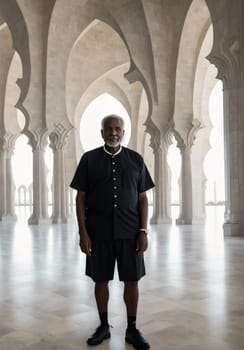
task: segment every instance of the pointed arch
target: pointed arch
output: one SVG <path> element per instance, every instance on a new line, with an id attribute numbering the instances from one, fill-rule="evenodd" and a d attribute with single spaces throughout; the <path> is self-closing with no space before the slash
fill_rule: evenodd
<path id="1" fill-rule="evenodd" d="M 104 22 L 96 20 L 94 20 L 80 35 L 73 46 L 68 59 L 66 79 L 66 101 L 68 117 L 71 123 L 74 124 L 74 112 L 81 97 L 90 86 L 98 79 L 109 74 L 113 70 L 114 80 L 124 81 L 124 76 L 129 65 L 129 55 L 126 47 L 120 37 L 115 30 Z M 122 67 L 123 65 L 124 69 L 118 70 L 117 67 Z"/>
<path id="2" fill-rule="evenodd" d="M 18 100 L 16 106 L 25 116 L 27 120 L 29 120 L 29 116 L 27 111 L 24 106 L 23 103 L 28 91 L 30 82 L 30 73 L 31 69 L 30 64 L 29 39 L 27 27 L 23 14 L 16 0 L 9 0 L 0 2 L 0 13 L 3 18 L 6 22 L 10 30 L 12 37 L 13 43 L 13 47 L 18 53 L 21 59 L 23 68 L 23 76 L 17 80 L 17 84 L 20 89 L 20 95 Z M 8 10 L 11 9 L 11 11 Z"/>
<path id="3" fill-rule="evenodd" d="M 115 114 L 121 116 L 124 120 L 125 135 L 122 142 L 126 147 L 129 142 L 131 131 L 131 123 L 129 115 L 124 107 L 116 98 L 111 95 L 107 93 L 103 93 L 95 98 L 85 109 L 80 121 L 80 138 L 83 149 L 85 151 L 95 148 L 103 144 L 103 140 L 100 133 L 101 127 L 101 121 L 104 116 L 111 114 Z"/>
<path id="4" fill-rule="evenodd" d="M 193 111 L 193 98 L 194 94 L 196 69 L 206 70 L 206 62 L 201 61 L 201 67 L 198 62 L 200 51 L 207 32 L 211 24 L 210 14 L 207 5 L 202 0 L 193 0 L 187 14 L 181 36 L 177 64 L 176 78 L 175 101 L 174 118 L 175 128 L 181 135 L 185 143 L 187 143 L 188 133 L 191 128 L 191 125 L 194 118 Z M 196 116 L 201 120 L 201 115 Z M 211 50 L 211 46 L 207 49 Z"/>

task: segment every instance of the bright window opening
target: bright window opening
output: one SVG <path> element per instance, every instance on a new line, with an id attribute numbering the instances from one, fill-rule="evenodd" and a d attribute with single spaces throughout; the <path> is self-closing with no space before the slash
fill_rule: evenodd
<path id="1" fill-rule="evenodd" d="M 171 205 L 179 205 L 180 201 L 179 185 L 181 169 L 181 156 L 179 148 L 177 146 L 177 142 L 174 136 L 172 139 L 172 144 L 169 146 L 167 156 L 167 160 L 170 170 L 171 178 L 170 176 L 171 192 L 170 199 Z"/>
<path id="2" fill-rule="evenodd" d="M 12 166 L 13 178 L 16 190 L 15 191 L 15 203 L 19 205 L 28 205 L 32 203 L 32 193 L 33 171 L 33 165 L 32 167 L 33 159 L 32 148 L 28 144 L 28 139 L 24 134 L 18 137 L 15 143 L 15 147 L 14 152 L 12 159 Z"/>
<path id="3" fill-rule="evenodd" d="M 207 179 L 205 196 L 205 200 L 207 204 L 223 204 L 225 200 L 225 196 L 224 157 L 224 145 L 223 122 L 223 86 L 220 80 L 214 87 L 210 97 L 209 104 L 209 113 L 211 122 L 213 126 L 210 135 L 209 140 L 211 148 L 207 154 L 204 163 L 204 169 L 205 175 Z"/>
<path id="4" fill-rule="evenodd" d="M 180 192 L 181 166 L 181 156 L 179 148 L 177 146 L 177 142 L 175 138 L 176 137 L 172 137 L 172 144 L 169 146 L 167 156 L 167 161 L 169 166 L 170 174 L 169 180 L 170 188 L 170 195 L 171 213 L 171 217 L 174 221 L 179 215 L 180 196 Z"/>
<path id="5" fill-rule="evenodd" d="M 31 147 L 28 143 L 28 138 L 24 135 L 20 135 L 16 141 L 15 146 L 14 153 L 12 159 L 12 166 L 13 178 L 15 186 L 15 204 L 20 205 L 32 205 L 33 181 L 33 155 Z M 45 154 L 45 160 L 47 180 L 48 194 L 48 199 L 49 205 L 52 201 L 52 192 L 51 188 L 52 182 L 53 158 L 52 150 L 48 147 L 46 147 Z"/>
<path id="6" fill-rule="evenodd" d="M 123 145 L 127 146 L 129 142 L 131 133 L 131 123 L 130 118 L 126 110 L 120 102 L 115 98 L 109 94 L 104 93 L 93 100 L 88 106 L 84 112 L 80 124 L 80 139 L 84 152 L 100 146 L 104 143 L 100 132 L 101 128 L 101 121 L 106 115 L 115 114 L 123 118 L 125 126 L 125 134 L 122 141 Z"/>

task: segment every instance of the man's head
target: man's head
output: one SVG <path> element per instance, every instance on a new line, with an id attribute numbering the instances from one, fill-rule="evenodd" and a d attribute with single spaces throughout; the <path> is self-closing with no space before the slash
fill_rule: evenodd
<path id="1" fill-rule="evenodd" d="M 116 115 L 110 115 L 103 118 L 101 124 L 101 133 L 106 145 L 111 148 L 118 148 L 124 135 L 124 122 L 122 118 Z"/>

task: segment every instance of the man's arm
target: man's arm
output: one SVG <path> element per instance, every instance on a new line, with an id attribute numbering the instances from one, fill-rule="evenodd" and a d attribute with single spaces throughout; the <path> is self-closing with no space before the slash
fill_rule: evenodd
<path id="1" fill-rule="evenodd" d="M 140 228 L 143 229 L 147 229 L 148 213 L 148 201 L 147 197 L 146 192 L 141 192 L 140 194 L 139 192 L 138 202 L 139 206 L 140 224 Z M 147 249 L 148 245 L 148 241 L 146 232 L 142 231 L 140 231 L 137 240 L 137 247 L 136 247 L 138 254 L 141 254 Z"/>
<path id="2" fill-rule="evenodd" d="M 88 255 L 91 255 L 91 241 L 86 229 L 85 220 L 85 205 L 86 193 L 84 192 L 79 191 L 77 192 L 76 201 L 76 214 L 78 223 L 80 239 L 80 245 L 81 251 Z"/>

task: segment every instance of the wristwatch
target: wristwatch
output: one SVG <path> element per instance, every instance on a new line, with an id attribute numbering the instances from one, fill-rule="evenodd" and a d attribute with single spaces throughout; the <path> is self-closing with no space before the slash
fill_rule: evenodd
<path id="1" fill-rule="evenodd" d="M 143 232 L 144 232 L 147 236 L 149 232 L 148 229 L 144 228 L 142 228 L 138 231 Z"/>

